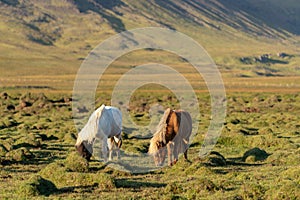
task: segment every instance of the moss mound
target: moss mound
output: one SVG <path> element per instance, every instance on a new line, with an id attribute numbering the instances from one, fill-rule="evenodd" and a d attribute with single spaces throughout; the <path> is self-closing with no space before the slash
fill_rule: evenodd
<path id="1" fill-rule="evenodd" d="M 95 174 L 93 178 L 93 181 L 98 184 L 98 189 L 103 190 L 110 190 L 114 188 L 116 188 L 115 182 L 113 178 L 112 179 L 111 175 L 99 172 Z"/>
<path id="2" fill-rule="evenodd" d="M 103 190 L 108 190 L 112 189 L 116 187 L 115 184 L 114 180 L 111 175 L 102 172 L 92 173 L 70 172 L 70 170 L 61 162 L 54 162 L 49 164 L 43 169 L 39 172 L 40 175 L 52 181 L 58 187 L 82 186 L 89 186 L 93 185 L 97 186 L 96 189 Z"/>
<path id="3" fill-rule="evenodd" d="M 52 181 L 56 184 L 64 180 L 65 176 L 66 170 L 63 164 L 58 162 L 54 162 L 49 164 L 39 172 L 40 175 Z"/>
<path id="4" fill-rule="evenodd" d="M 207 175 L 211 175 L 212 173 L 211 169 L 209 167 L 205 166 L 207 164 L 200 162 L 203 161 L 199 158 L 198 158 L 194 160 L 193 160 L 191 165 L 190 166 L 186 168 L 185 172 L 188 176 L 188 174 L 198 175 L 202 175 L 200 176 L 205 175 L 203 176 Z"/>
<path id="5" fill-rule="evenodd" d="M 74 133 L 66 133 L 63 138 L 63 141 L 66 143 L 71 144 L 75 144 L 76 142 L 76 137 Z"/>
<path id="6" fill-rule="evenodd" d="M 18 125 L 19 123 L 14 119 L 10 117 L 2 119 L 2 121 L 0 125 L 0 128 L 10 128 Z"/>
<path id="7" fill-rule="evenodd" d="M 89 168 L 89 165 L 87 160 L 81 156 L 76 152 L 71 152 L 67 157 L 65 161 L 65 165 L 67 169 L 68 170 L 74 172 L 88 172 Z"/>
<path id="8" fill-rule="evenodd" d="M 0 157 L 1 157 L 5 156 L 8 151 L 3 144 L 0 144 Z"/>
<path id="9" fill-rule="evenodd" d="M 197 185 L 195 186 L 198 191 L 204 191 L 202 190 L 209 191 L 214 191 L 219 190 L 218 186 L 216 186 L 216 184 L 210 180 L 206 178 L 203 178 L 199 180 Z"/>
<path id="10" fill-rule="evenodd" d="M 18 162 L 27 161 L 28 159 L 33 157 L 33 155 L 29 150 L 24 147 L 20 148 L 10 151 L 7 153 L 6 154 L 6 159 L 10 161 Z"/>
<path id="11" fill-rule="evenodd" d="M 181 184 L 173 182 L 169 183 L 165 188 L 165 192 L 168 193 L 177 194 L 181 194 L 183 192 L 183 188 Z"/>
<path id="12" fill-rule="evenodd" d="M 17 191 L 18 195 L 24 197 L 31 197 L 39 195 L 43 195 L 48 196 L 53 193 L 57 191 L 57 189 L 55 185 L 50 181 L 41 177 L 40 175 L 33 175 L 33 176 L 29 178 L 30 179 L 26 181 L 20 185 Z"/>
<path id="13" fill-rule="evenodd" d="M 249 150 L 245 152 L 242 158 L 242 160 L 247 162 L 248 161 L 250 162 L 261 161 L 265 160 L 269 155 L 266 151 L 256 147 L 254 148 Z"/>
<path id="14" fill-rule="evenodd" d="M 5 147 L 7 151 L 11 151 L 13 149 L 14 139 L 12 138 L 2 139 L 1 137 L 2 142 L 1 140 L 1 144 Z"/>
<path id="15" fill-rule="evenodd" d="M 211 151 L 209 155 L 202 160 L 202 163 L 203 161 L 206 165 L 213 166 L 224 166 L 226 165 L 226 161 L 225 157 L 218 152 L 214 151 Z"/>
<path id="16" fill-rule="evenodd" d="M 251 156 L 246 157 L 245 162 L 247 163 L 251 163 L 256 162 L 256 156 L 251 155 Z"/>
<path id="17" fill-rule="evenodd" d="M 27 135 L 22 137 L 17 140 L 14 144 L 14 148 L 25 147 L 35 147 L 33 148 L 41 147 L 41 138 L 36 136 L 35 134 L 29 134 Z"/>

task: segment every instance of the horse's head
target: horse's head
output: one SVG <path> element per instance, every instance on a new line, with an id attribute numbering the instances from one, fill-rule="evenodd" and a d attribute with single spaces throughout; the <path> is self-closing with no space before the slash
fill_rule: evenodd
<path id="1" fill-rule="evenodd" d="M 149 151 L 148 153 L 153 156 L 154 162 L 156 166 L 162 166 L 165 160 L 166 156 L 166 147 L 167 146 L 163 145 L 163 142 L 159 142 L 158 141 L 154 142 L 151 142 L 150 144 Z"/>
<path id="2" fill-rule="evenodd" d="M 87 142 L 83 142 L 79 144 L 74 145 L 76 146 L 75 147 L 79 154 L 83 157 L 88 161 L 90 161 L 90 159 L 92 155 L 92 144 L 88 144 Z"/>

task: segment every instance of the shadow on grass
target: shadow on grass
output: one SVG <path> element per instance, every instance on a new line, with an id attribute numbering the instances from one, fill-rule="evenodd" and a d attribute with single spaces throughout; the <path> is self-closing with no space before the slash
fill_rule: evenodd
<path id="1" fill-rule="evenodd" d="M 246 171 L 246 168 L 244 167 L 258 167 L 263 165 L 266 163 L 246 163 L 240 160 L 243 158 L 239 157 L 237 158 L 227 158 L 226 161 L 226 165 L 224 166 L 210 166 L 205 164 L 205 166 L 210 168 L 214 173 L 219 174 L 225 175 L 226 174 L 232 171 Z"/>
<path id="2" fill-rule="evenodd" d="M 163 183 L 159 183 L 147 182 L 142 181 L 130 180 L 126 178 L 121 178 L 123 179 L 115 179 L 115 184 L 117 188 L 134 188 L 136 189 L 146 187 L 159 188 L 164 187 L 168 184 Z"/>
<path id="3" fill-rule="evenodd" d="M 81 194 L 83 192 L 90 192 L 94 190 L 98 187 L 98 183 L 94 183 L 93 185 L 77 186 L 73 186 L 65 187 L 59 189 L 52 194 L 59 194 L 68 193 L 77 192 L 77 190 L 80 190 Z"/>
<path id="4" fill-rule="evenodd" d="M 7 157 L 2 159 L 0 163 L 0 164 L 4 166 L 21 165 L 36 165 L 34 166 L 49 164 L 56 160 L 58 160 L 65 159 L 63 155 L 67 150 L 67 145 L 56 144 L 54 145 L 48 146 L 47 144 L 43 144 L 39 147 L 32 147 L 30 144 L 26 143 L 20 143 L 22 144 L 14 145 L 14 151 L 15 151 L 11 157 Z M 16 172 L 19 170 L 15 171 Z"/>
<path id="5" fill-rule="evenodd" d="M 235 158 L 227 158 L 226 161 L 227 167 L 228 165 L 231 166 L 229 165 L 236 166 L 261 166 L 265 164 L 263 163 L 247 163 L 242 161 L 242 157 L 239 157 Z"/>

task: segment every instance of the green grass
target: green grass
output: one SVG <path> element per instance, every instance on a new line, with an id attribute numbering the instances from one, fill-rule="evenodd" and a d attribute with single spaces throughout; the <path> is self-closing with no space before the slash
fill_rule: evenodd
<path id="1" fill-rule="evenodd" d="M 133 174 L 117 170 L 96 160 L 90 161 L 88 172 L 77 172 L 80 161 L 74 161 L 75 151 L 74 146 L 75 140 L 72 135 L 76 133 L 71 115 L 71 104 L 54 104 L 49 101 L 41 108 L 35 104 L 39 95 L 34 93 L 30 95 L 23 94 L 22 98 L 32 102 L 32 106 L 1 113 L 1 117 L 9 118 L 17 123 L 6 123 L 0 130 L 1 143 L 7 150 L 6 156 L 1 156 L 1 169 L 0 173 L 1 185 L 1 198 L 20 198 L 25 195 L 41 199 L 48 195 L 50 199 L 62 198 L 66 199 L 77 198 L 126 199 L 130 198 L 161 199 L 179 198 L 216 199 L 228 199 L 241 198 L 245 199 L 270 198 L 285 199 L 283 198 L 297 199 L 300 195 L 296 192 L 299 185 L 299 127 L 299 101 L 300 96 L 294 93 L 228 93 L 228 112 L 222 133 L 214 150 L 222 154 L 226 160 L 226 166 L 215 165 L 217 157 L 202 160 L 197 157 L 209 122 L 209 107 L 204 105 L 210 101 L 205 93 L 198 93 L 199 98 L 203 100 L 200 106 L 202 115 L 200 119 L 200 127 L 193 140 L 189 153 L 189 162 L 185 162 L 182 157 L 174 167 L 165 167 L 157 171 L 141 174 Z M 131 153 L 146 153 L 149 140 L 137 139 L 123 135 L 124 139 L 122 150 Z M 256 147 L 267 152 L 269 156 L 261 160 L 251 156 L 243 160 L 244 153 Z M 10 99 L 1 99 L 1 109 L 5 110 L 7 104 L 12 104 L 18 107 L 20 94 L 14 94 L 12 89 L 12 93 L 8 92 Z M 145 92 L 137 92 L 131 102 L 132 108 L 131 112 L 141 112 L 146 114 L 147 110 L 139 111 L 140 99 L 139 97 L 147 96 Z M 46 194 L 42 188 L 45 183 L 53 185 L 56 189 Z M 59 99 L 65 95 L 54 93 L 46 96 L 48 100 Z M 149 102 L 164 98 L 163 93 L 155 93 L 163 95 L 151 95 Z M 30 182 L 30 177 L 37 173 L 42 177 Z M 248 135 L 240 130 L 258 130 Z M 31 139 L 41 142 L 37 147 Z M 246 107 L 256 108 L 250 112 Z M 124 134 L 128 134 L 130 130 L 124 130 Z M 21 188 L 24 193 L 17 193 Z M 16 156 L 18 151 L 21 157 Z M 163 106 L 167 103 L 162 101 Z M 72 167 L 75 172 L 70 171 Z"/>

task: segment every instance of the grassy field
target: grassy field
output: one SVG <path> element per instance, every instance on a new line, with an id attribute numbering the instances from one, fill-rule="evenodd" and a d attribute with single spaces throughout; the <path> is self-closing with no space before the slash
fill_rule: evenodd
<path id="1" fill-rule="evenodd" d="M 136 1 L 132 0 L 116 1 L 103 1 L 103 5 L 96 0 L 86 1 L 37 0 L 19 1 L 0 0 L 0 150 L 0 199 L 230 199 L 234 200 L 247 199 L 300 199 L 300 62 L 298 14 L 299 6 L 298 0 L 287 0 L 283 8 L 282 1 L 246 1 L 241 2 L 213 1 Z M 218 66 L 223 79 L 227 97 L 227 114 L 221 135 L 211 154 L 204 158 L 199 159 L 199 152 L 211 119 L 211 100 L 205 81 L 184 59 L 170 53 L 159 50 L 142 50 L 131 52 L 115 60 L 103 75 L 96 91 L 95 105 L 111 104 L 111 96 L 115 85 L 124 73 L 142 64 L 157 63 L 172 67 L 188 80 L 199 101 L 200 117 L 193 120 L 200 125 L 191 142 L 188 155 L 190 162 L 185 162 L 181 156 L 178 163 L 172 167 L 167 167 L 144 173 L 133 173 L 113 168 L 116 161 L 106 164 L 99 161 L 95 155 L 89 164 L 76 154 L 74 146 L 77 134 L 72 113 L 72 92 L 77 71 L 89 52 L 104 40 L 121 31 L 148 26 L 172 28 L 189 36 L 202 45 Z M 149 109 L 156 104 L 177 109 L 180 101 L 165 87 L 154 85 L 145 85 L 132 93 L 128 109 L 132 118 L 138 125 L 147 126 L 150 121 Z M 122 153 L 126 155 L 142 155 L 147 153 L 150 138 L 136 138 L 137 131 L 124 126 Z"/>
<path id="2" fill-rule="evenodd" d="M 155 62 L 173 67 L 189 81 L 198 98 L 201 114 L 199 120 L 199 128 L 192 141 L 189 151 L 190 162 L 184 162 L 182 158 L 175 166 L 162 168 L 151 172 L 135 174 L 116 169 L 99 161 L 94 157 L 89 165 L 75 153 L 74 145 L 77 134 L 72 115 L 71 97 L 76 71 L 81 61 L 55 60 L 54 65 L 44 68 L 45 63 L 31 58 L 26 62 L 20 59 L 22 65 L 29 64 L 33 68 L 9 68 L 1 73 L 0 102 L 1 113 L 0 134 L 0 161 L 1 165 L 0 178 L 0 199 L 42 199 L 46 198 L 55 199 L 183 199 L 299 199 L 300 170 L 299 165 L 300 131 L 299 116 L 300 107 L 299 100 L 300 85 L 297 50 L 292 52 L 293 57 L 281 58 L 273 53 L 266 64 L 255 60 L 262 54 L 240 55 L 218 58 L 216 60 L 222 75 L 227 95 L 227 116 L 222 133 L 214 149 L 214 153 L 203 159 L 198 157 L 202 142 L 210 121 L 210 98 L 204 79 L 190 66 L 175 55 L 159 51 L 138 51 L 124 56 L 113 63 L 102 77 L 97 90 L 95 102 L 98 107 L 103 103 L 110 105 L 112 89 L 122 75 L 135 66 L 146 63 Z M 172 92 L 163 87 L 148 85 L 134 92 L 130 102 L 130 114 L 139 125 L 147 125 L 149 121 L 148 109 L 157 102 L 165 107 L 178 108 L 178 101 Z M 132 130 L 124 128 L 123 135 L 124 141 L 122 149 L 124 154 L 142 154 L 147 152 L 150 139 L 139 139 L 131 135 Z M 73 67 L 63 67 L 65 63 Z M 246 62 L 242 62 L 240 58 L 245 58 Z M 36 67 L 40 62 L 42 67 Z"/>
<path id="3" fill-rule="evenodd" d="M 201 116 L 199 120 L 199 128 L 193 139 L 189 152 L 190 162 L 186 162 L 181 159 L 174 167 L 166 167 L 152 172 L 137 174 L 116 170 L 94 158 L 87 167 L 86 163 L 76 156 L 74 147 L 75 139 L 77 135 L 72 116 L 71 97 L 71 91 L 74 75 L 14 77 L 10 82 L 4 76 L 5 86 L 1 88 L 1 122 L 0 126 L 1 180 L 1 199 L 33 198 L 40 199 L 47 197 L 54 199 L 80 199 L 84 198 L 119 199 L 294 199 L 300 198 L 299 188 L 300 180 L 299 156 L 300 140 L 299 130 L 300 102 L 299 92 L 300 84 L 298 77 L 259 77 L 251 78 L 226 76 L 225 71 L 224 80 L 227 93 L 227 116 L 222 133 L 214 150 L 216 152 L 203 159 L 198 158 L 199 151 L 210 120 L 210 97 L 203 81 L 191 81 L 200 103 Z M 140 124 L 146 125 L 149 120 L 148 110 L 152 103 L 159 103 L 165 106 L 178 107 L 178 102 L 171 92 L 161 88 L 144 87 L 135 92 L 131 98 L 130 107 L 131 116 Z M 124 129 L 123 137 L 124 141 L 122 149 L 123 153 L 146 153 L 150 139 L 140 139 L 130 136 L 131 130 Z M 104 90 L 100 84 L 98 89 L 96 103 L 98 107 L 102 103 L 110 104 L 110 89 Z M 102 78 L 111 80 L 108 84 L 113 85 L 119 76 L 113 69 Z M 187 79 L 194 80 L 198 78 L 186 72 Z"/>

